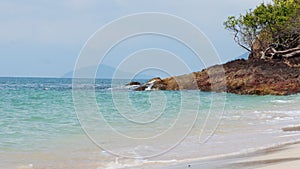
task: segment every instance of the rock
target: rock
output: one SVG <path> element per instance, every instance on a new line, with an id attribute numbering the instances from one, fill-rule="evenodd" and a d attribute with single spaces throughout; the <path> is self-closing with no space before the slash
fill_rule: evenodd
<path id="1" fill-rule="evenodd" d="M 146 84 L 151 87 L 151 89 L 149 88 L 151 90 L 166 90 L 166 85 L 161 78 L 157 77 L 155 78 L 153 78 L 149 80 Z"/>
<path id="2" fill-rule="evenodd" d="M 161 82 L 163 80 L 159 77 L 154 77 L 156 78 L 153 78 L 147 81 L 146 83 L 149 83 L 147 84 L 157 82 Z"/>
<path id="3" fill-rule="evenodd" d="M 154 83 L 151 89 L 154 90 L 166 90 L 167 89 L 167 85 L 162 81 L 158 81 Z"/>
<path id="4" fill-rule="evenodd" d="M 143 86 L 140 86 L 134 89 L 136 91 L 143 91 L 148 87 L 145 85 L 141 85 Z"/>
<path id="5" fill-rule="evenodd" d="M 142 85 L 140 84 L 142 83 L 133 81 L 125 85 L 127 86 L 138 85 Z"/>
<path id="6" fill-rule="evenodd" d="M 149 89 L 149 87 L 152 83 L 151 90 L 192 90 L 197 89 L 204 91 L 228 92 L 237 94 L 260 95 L 286 95 L 300 93 L 300 67 L 292 67 L 281 61 L 268 61 L 257 59 L 244 60 L 243 59 L 233 61 L 220 65 L 216 65 L 203 70 L 202 71 L 180 76 L 171 77 L 163 79 L 159 78 L 155 78 L 151 79 L 136 90 L 140 91 Z M 300 64 L 300 61 L 296 60 L 294 64 Z"/>

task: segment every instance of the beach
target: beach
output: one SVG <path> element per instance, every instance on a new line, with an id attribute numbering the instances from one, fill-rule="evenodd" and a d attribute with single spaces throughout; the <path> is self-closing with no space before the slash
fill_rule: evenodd
<path id="1" fill-rule="evenodd" d="M 248 154 L 234 155 L 226 157 L 220 158 L 211 159 L 206 161 L 192 161 L 166 167 L 160 167 L 163 169 L 172 169 L 193 168 L 200 169 L 204 168 L 211 169 L 216 168 L 241 169 L 239 168 L 248 169 L 283 169 L 281 168 L 298 169 L 300 166 L 300 141 L 295 143 L 288 143 L 281 145 L 256 151 Z"/>
<path id="2" fill-rule="evenodd" d="M 0 169 L 287 169 L 300 169 L 300 0 L 250 0 L 241 2 L 236 0 L 183 1 L 175 0 L 158 1 L 112 0 L 62 0 L 60 1 L 0 1 L 1 14 L 0 49 L 1 53 L 0 72 Z"/>
<path id="3" fill-rule="evenodd" d="M 300 143 L 298 142 L 299 143 L 290 144 L 268 149 L 264 151 L 261 155 L 257 155 L 252 157 L 250 157 L 244 161 L 237 162 L 237 165 L 240 165 L 246 168 L 247 166 L 251 166 L 256 167 L 260 169 L 277 169 L 284 168 L 295 169 L 300 167 Z"/>

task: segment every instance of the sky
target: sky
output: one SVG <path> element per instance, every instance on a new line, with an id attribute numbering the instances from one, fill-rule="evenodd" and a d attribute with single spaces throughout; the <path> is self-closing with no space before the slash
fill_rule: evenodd
<path id="1" fill-rule="evenodd" d="M 36 0 L 0 0 L 0 77 L 61 77 L 66 73 L 74 69 L 79 53 L 88 39 L 100 28 L 114 20 L 124 16 L 136 13 L 151 12 L 160 12 L 170 14 L 181 17 L 190 22 L 200 29 L 211 42 L 219 55 L 222 62 L 228 61 L 244 53 L 244 50 L 234 43 L 231 33 L 224 29 L 223 23 L 229 15 L 237 15 L 244 12 L 248 9 L 253 8 L 263 2 L 263 0 L 254 0 L 245 1 L 237 0 L 228 0 L 224 1 L 216 0 L 188 0 L 184 1 L 180 0 L 114 0 L 62 0 L 58 1 L 44 0 L 34 1 Z M 149 48 L 154 44 L 161 44 L 160 48 L 169 49 L 167 48 L 176 49 L 182 59 L 186 59 L 184 55 L 188 55 L 183 48 L 178 47 L 178 45 L 163 38 L 159 39 L 156 37 L 147 36 L 130 40 L 113 51 L 107 58 L 105 64 L 114 67 L 118 66 L 125 54 L 128 55 L 138 49 Z M 201 68 L 200 63 L 199 66 L 191 65 L 191 69 L 194 71 Z M 271 0 L 264 0 L 266 3 Z M 154 41 L 158 43 L 148 43 Z"/>

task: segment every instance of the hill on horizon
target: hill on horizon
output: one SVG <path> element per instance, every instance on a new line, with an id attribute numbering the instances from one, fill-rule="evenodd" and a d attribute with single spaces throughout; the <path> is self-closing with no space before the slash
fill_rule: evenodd
<path id="1" fill-rule="evenodd" d="M 115 72 L 117 71 L 116 68 L 106 65 L 102 64 L 104 65 L 99 66 L 99 67 L 96 74 L 96 78 L 99 79 L 112 79 L 112 77 L 113 77 Z M 118 71 L 118 76 L 113 78 L 115 78 L 122 79 L 131 79 L 133 76 L 134 78 L 133 79 L 149 79 L 154 77 L 154 76 L 143 73 L 140 73 L 135 76 L 134 75 L 134 73 L 127 72 L 119 70 Z M 95 69 L 94 67 L 86 67 L 88 68 L 83 68 L 79 70 L 78 69 L 79 73 L 82 73 L 89 72 Z M 63 78 L 73 78 L 74 70 L 73 70 L 66 73 L 61 77 Z"/>

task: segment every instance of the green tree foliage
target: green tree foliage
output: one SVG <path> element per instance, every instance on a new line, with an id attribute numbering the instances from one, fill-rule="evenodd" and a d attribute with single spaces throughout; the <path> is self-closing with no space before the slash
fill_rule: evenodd
<path id="1" fill-rule="evenodd" d="M 281 48 L 282 50 L 289 48 L 294 47 L 299 39 L 300 31 L 300 0 L 273 0 L 273 2 L 268 4 L 263 3 L 258 6 L 253 10 L 249 10 L 244 14 L 240 14 L 238 17 L 234 16 L 229 16 L 227 21 L 224 22 L 225 28 L 233 32 L 234 34 L 234 40 L 242 47 L 249 51 L 253 51 L 253 47 L 258 44 L 262 50 L 267 48 L 269 46 L 275 44 L 277 49 Z"/>

